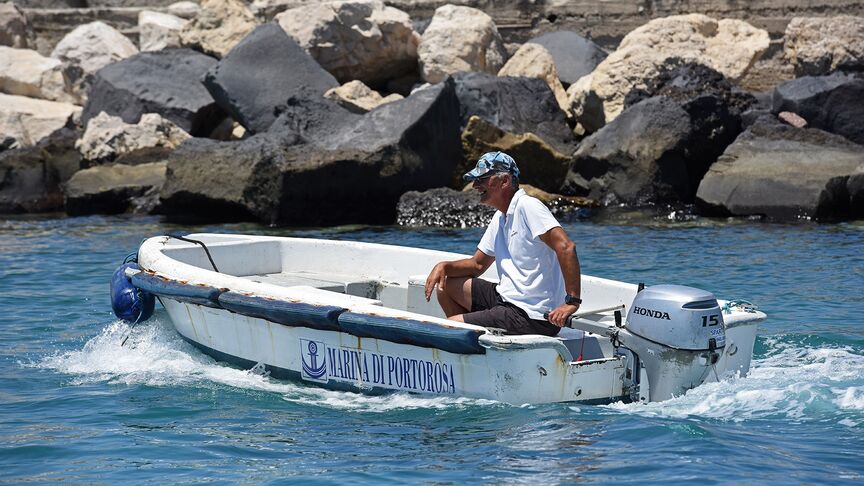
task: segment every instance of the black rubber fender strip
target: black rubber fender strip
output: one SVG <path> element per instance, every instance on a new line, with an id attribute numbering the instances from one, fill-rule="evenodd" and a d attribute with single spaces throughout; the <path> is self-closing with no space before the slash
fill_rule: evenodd
<path id="1" fill-rule="evenodd" d="M 214 308 L 220 308 L 218 298 L 225 290 L 201 284 L 194 284 L 165 278 L 144 272 L 140 272 L 132 276 L 132 283 L 135 287 L 159 296 L 182 302 L 186 302 Z"/>
<path id="2" fill-rule="evenodd" d="M 341 331 L 338 321 L 338 316 L 347 310 L 341 307 L 328 305 L 318 305 L 295 301 L 289 301 L 245 294 L 233 291 L 229 291 L 219 295 L 218 301 L 221 307 L 233 312 L 247 316 L 260 318 L 277 323 L 290 326 L 306 327 L 314 329 L 332 331 Z"/>
<path id="3" fill-rule="evenodd" d="M 342 331 L 361 337 L 369 337 L 399 343 L 440 349 L 444 351 L 460 354 L 486 354 L 486 349 L 480 345 L 477 338 L 486 331 L 447 326 L 441 324 L 416 320 L 349 312 L 345 312 L 338 316 L 339 325 Z"/>

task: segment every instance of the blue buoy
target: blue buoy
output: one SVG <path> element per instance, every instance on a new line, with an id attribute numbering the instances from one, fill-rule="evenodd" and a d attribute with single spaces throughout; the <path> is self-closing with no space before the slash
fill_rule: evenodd
<path id="1" fill-rule="evenodd" d="M 155 297 L 149 293 L 133 286 L 130 278 L 125 275 L 126 268 L 141 269 L 136 263 L 126 263 L 117 268 L 112 276 L 110 288 L 111 301 L 114 314 L 120 319 L 132 323 L 143 322 L 152 316 L 155 306 Z"/>

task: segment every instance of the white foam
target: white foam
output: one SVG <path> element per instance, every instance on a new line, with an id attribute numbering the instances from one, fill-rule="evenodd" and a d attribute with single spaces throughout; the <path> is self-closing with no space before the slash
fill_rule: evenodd
<path id="1" fill-rule="evenodd" d="M 32 365 L 72 375 L 71 385 L 105 382 L 115 384 L 158 386 L 205 386 L 221 385 L 242 389 L 280 394 L 288 402 L 350 411 L 373 412 L 386 412 L 395 410 L 456 408 L 474 406 L 502 405 L 498 402 L 456 397 L 424 397 L 400 393 L 381 396 L 366 396 L 356 393 L 334 391 L 276 380 L 219 363 L 201 353 L 178 336 L 167 317 L 156 317 L 138 326 L 130 333 L 130 326 L 120 321 L 113 322 L 85 344 L 82 349 L 55 354 Z M 131 336 L 122 348 L 121 343 L 126 335 Z"/>
<path id="2" fill-rule="evenodd" d="M 608 407 L 623 412 L 674 418 L 701 417 L 739 422 L 753 419 L 779 416 L 798 421 L 819 420 L 827 414 L 854 423 L 860 421 L 845 416 L 852 410 L 854 416 L 860 417 L 859 411 L 864 410 L 864 357 L 848 347 L 827 347 L 813 348 L 801 347 L 775 337 L 766 339 L 768 350 L 767 357 L 754 360 L 749 375 L 742 378 L 732 378 L 698 387 L 681 396 L 663 402 L 644 404 L 613 404 Z"/>

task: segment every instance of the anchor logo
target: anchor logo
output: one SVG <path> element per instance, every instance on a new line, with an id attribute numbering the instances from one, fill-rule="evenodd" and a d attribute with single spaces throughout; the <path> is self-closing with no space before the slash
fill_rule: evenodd
<path id="1" fill-rule="evenodd" d="M 301 356 L 302 364 L 302 371 L 301 375 L 303 379 L 321 382 L 327 382 L 326 357 L 326 347 L 324 343 L 304 339 L 300 339 Z"/>

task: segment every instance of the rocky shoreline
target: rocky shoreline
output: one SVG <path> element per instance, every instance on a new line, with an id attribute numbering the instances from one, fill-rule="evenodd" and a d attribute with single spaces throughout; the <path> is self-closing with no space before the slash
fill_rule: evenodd
<path id="1" fill-rule="evenodd" d="M 222 0 L 141 2 L 137 0 L 21 0 L 0 5 L 0 214 L 64 211 L 70 215 L 133 213 L 212 221 L 250 220 L 282 225 L 322 225 L 362 223 L 449 227 L 483 226 L 489 213 L 464 189 L 460 176 L 483 151 L 505 150 L 519 161 L 524 183 L 567 221 L 587 219 L 607 208 L 685 208 L 688 214 L 777 221 L 840 221 L 864 218 L 864 39 L 864 5 L 846 1 L 803 2 L 797 9 L 785 2 L 707 2 L 700 13 L 678 11 L 662 2 L 576 2 L 526 7 L 523 2 L 460 1 L 453 4 L 428 0 L 309 2 L 297 0 Z"/>

